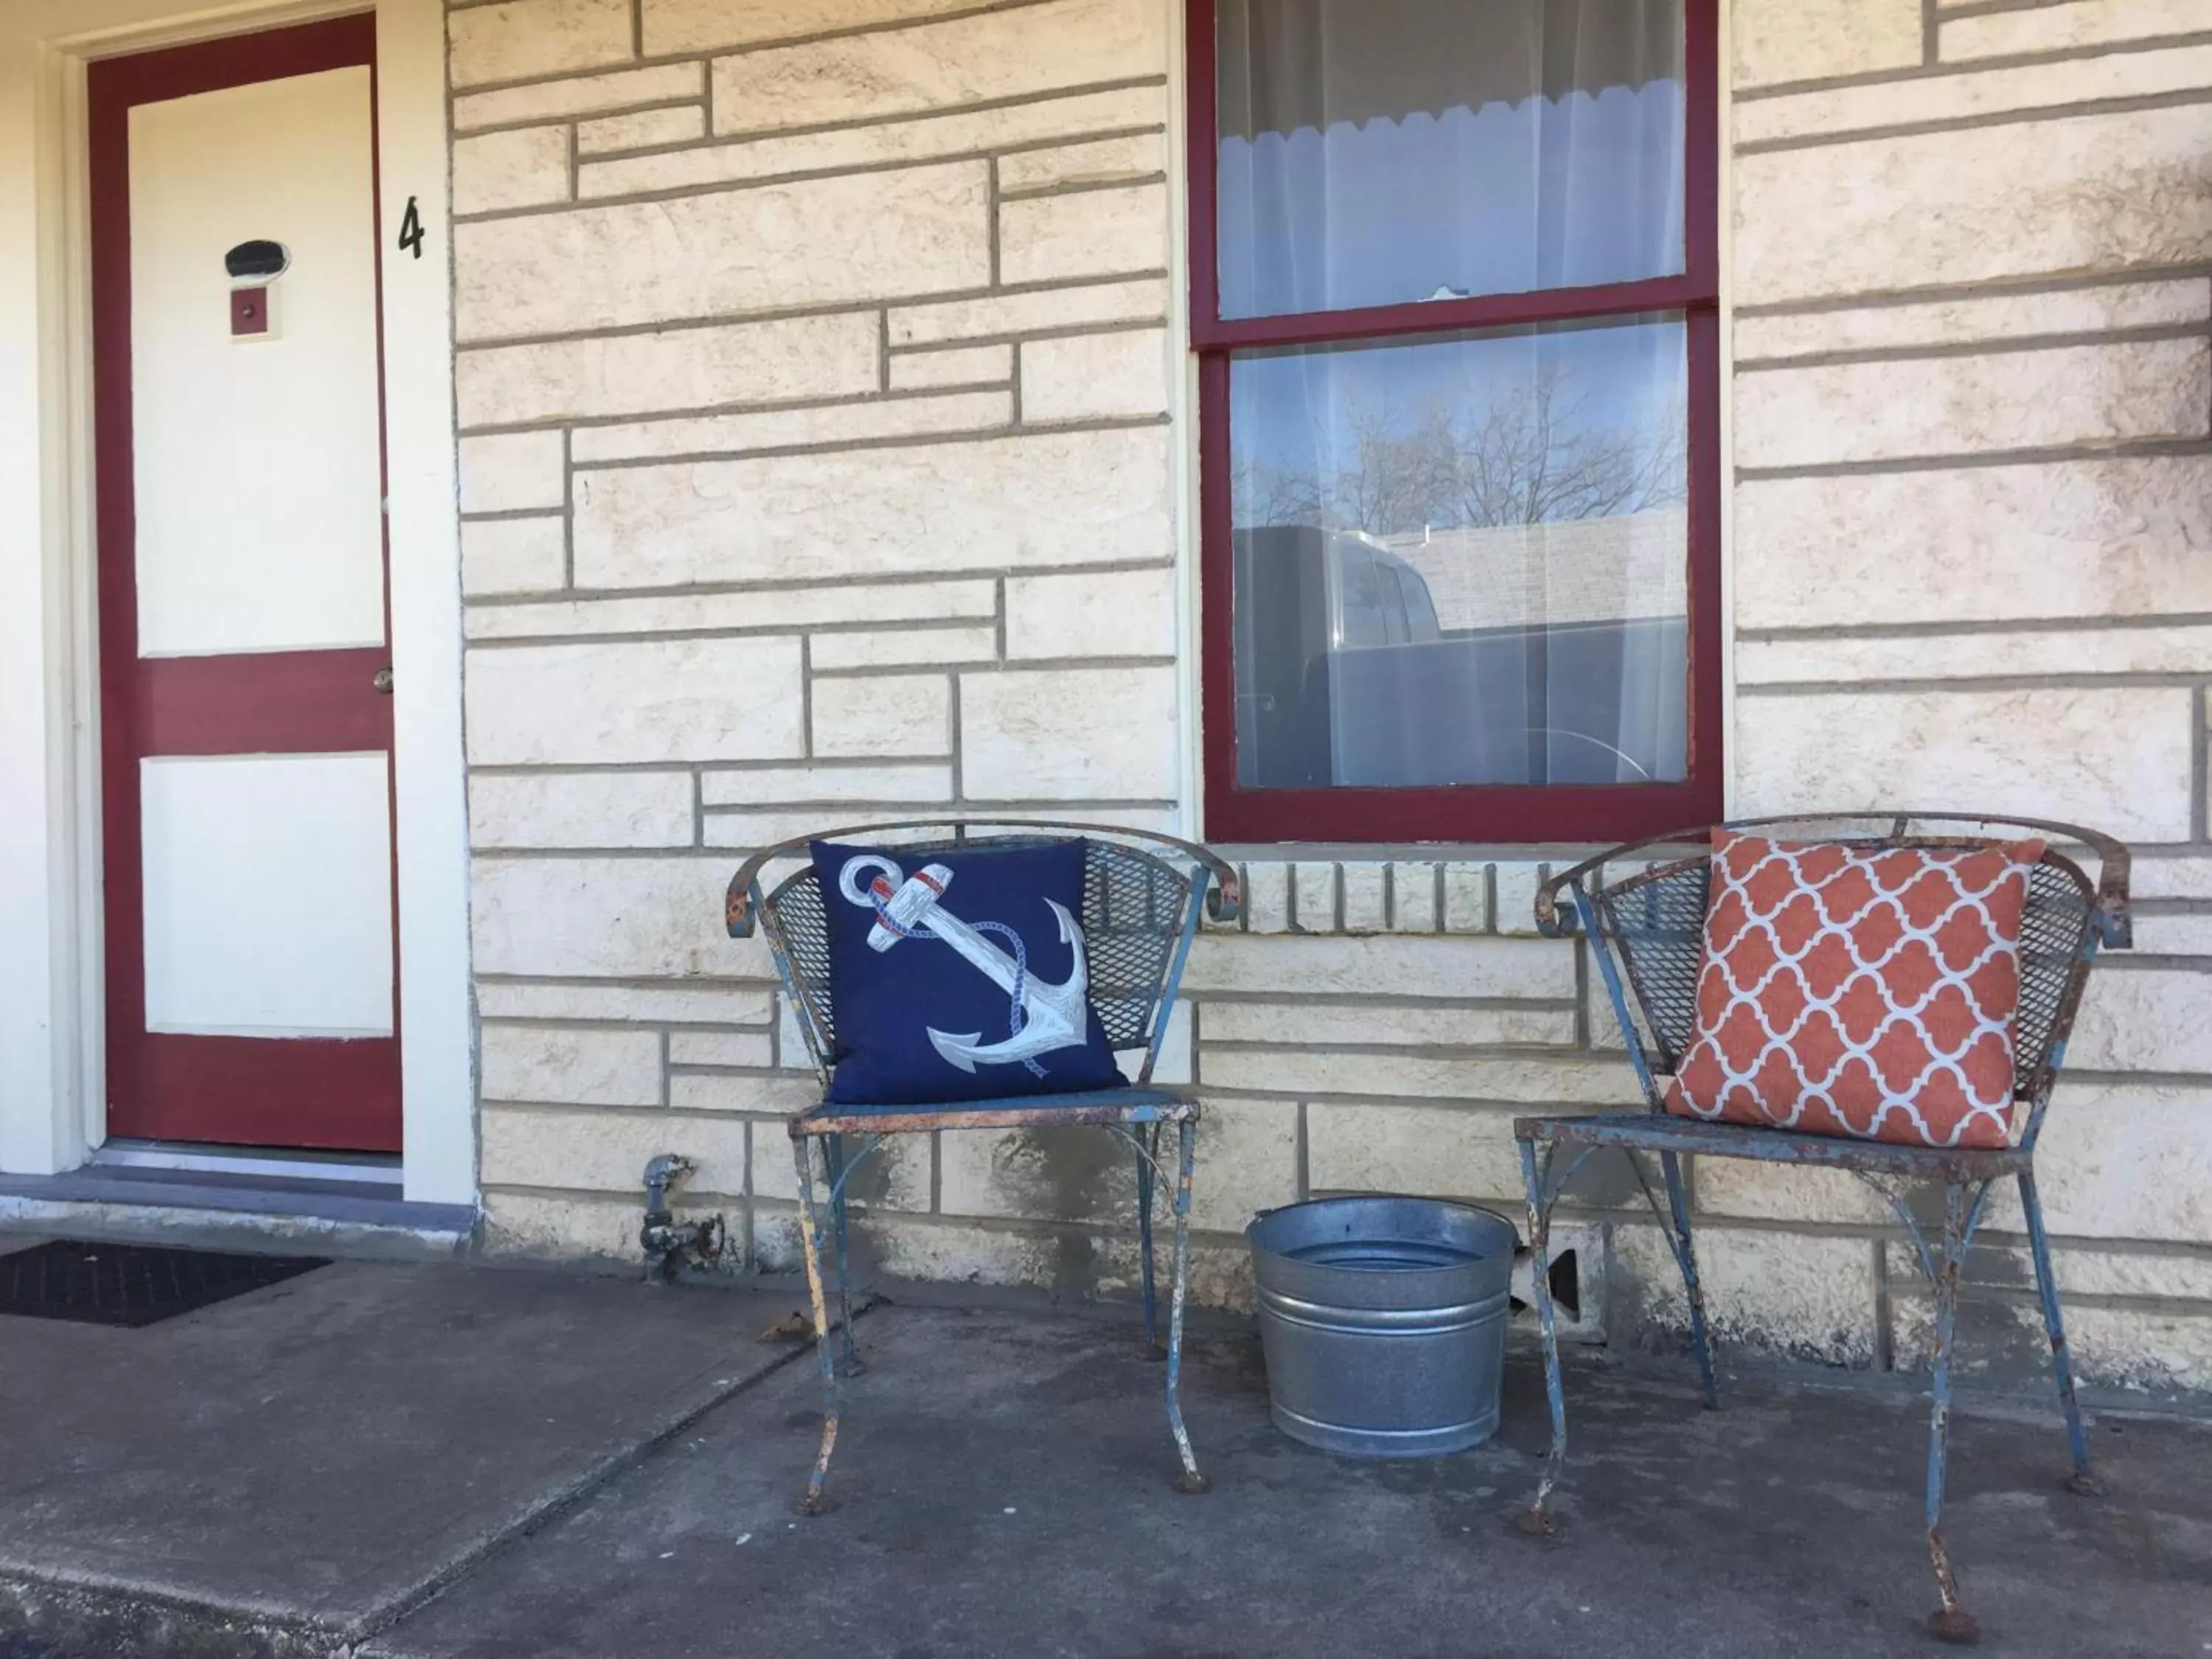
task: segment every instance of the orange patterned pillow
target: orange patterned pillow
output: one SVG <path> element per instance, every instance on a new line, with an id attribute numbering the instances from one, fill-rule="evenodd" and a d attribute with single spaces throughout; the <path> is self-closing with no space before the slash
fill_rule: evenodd
<path id="1" fill-rule="evenodd" d="M 1668 1110 L 1685 1116 L 1942 1147 L 2002 1148 L 2009 1143 L 2020 939 L 2029 868 L 2043 854 L 2041 842 L 1966 850 L 1781 842 L 1717 829 L 1693 1033 L 1664 1098 Z"/>

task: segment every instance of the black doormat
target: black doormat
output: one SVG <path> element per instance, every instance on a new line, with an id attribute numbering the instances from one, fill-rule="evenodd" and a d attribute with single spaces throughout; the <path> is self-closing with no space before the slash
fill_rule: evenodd
<path id="1" fill-rule="evenodd" d="M 149 1326 L 328 1265 L 326 1258 L 289 1258 L 183 1249 L 64 1240 L 0 1255 L 0 1313 L 136 1328 Z"/>

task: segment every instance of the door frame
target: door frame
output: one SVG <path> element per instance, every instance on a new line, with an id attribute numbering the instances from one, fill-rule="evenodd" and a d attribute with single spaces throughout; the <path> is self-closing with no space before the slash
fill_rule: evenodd
<path id="1" fill-rule="evenodd" d="M 374 205 L 374 17 L 364 13 L 96 62 L 88 69 L 100 602 L 102 703 L 108 1128 L 173 1140 L 399 1152 L 402 1023 L 398 1017 L 396 863 L 386 860 L 390 1028 L 380 1036 L 265 1038 L 233 1032 L 156 1031 L 147 1026 L 144 866 L 143 770 L 149 757 L 379 751 L 383 760 L 385 823 L 389 851 L 392 703 L 369 688 L 388 659 L 390 545 L 377 522 L 377 643 L 236 653 L 203 651 L 169 659 L 141 656 L 136 589 L 140 518 L 135 459 L 175 434 L 142 429 L 137 409 L 138 272 L 134 245 L 134 112 L 164 102 L 343 70 L 364 70 L 369 98 L 371 293 L 377 289 L 385 239 Z M 381 338 L 374 340 L 378 499 L 383 495 Z"/>
<path id="2" fill-rule="evenodd" d="M 418 258 L 383 249 L 379 307 L 384 342 L 394 746 L 393 778 L 402 1066 L 404 1195 L 411 1201 L 474 1204 L 477 1183 L 469 964 L 466 813 L 461 729 L 461 619 L 453 399 L 444 9 L 441 0 L 15 0 L 0 16 L 0 245 L 31 247 L 32 260 L 0 276 L 0 1172 L 48 1176 L 78 1166 L 105 1137 L 105 994 L 91 330 L 85 69 L 93 59 L 369 10 L 376 16 L 379 215 L 382 225 L 398 226 L 411 197 L 428 236 Z"/>

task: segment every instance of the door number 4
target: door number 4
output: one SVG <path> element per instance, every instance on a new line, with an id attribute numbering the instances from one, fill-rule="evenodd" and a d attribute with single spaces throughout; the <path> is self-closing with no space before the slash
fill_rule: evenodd
<path id="1" fill-rule="evenodd" d="M 409 252 L 418 260 L 422 258 L 425 234 L 416 197 L 410 196 L 407 201 L 398 234 L 398 247 Z"/>

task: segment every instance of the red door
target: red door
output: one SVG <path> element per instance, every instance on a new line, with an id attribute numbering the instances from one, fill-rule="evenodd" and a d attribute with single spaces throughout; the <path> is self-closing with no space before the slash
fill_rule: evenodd
<path id="1" fill-rule="evenodd" d="M 89 76 L 109 1134 L 187 1141 L 398 1152 L 400 1105 L 391 780 L 392 746 L 374 175 L 373 18 L 358 16 L 94 64 Z"/>

